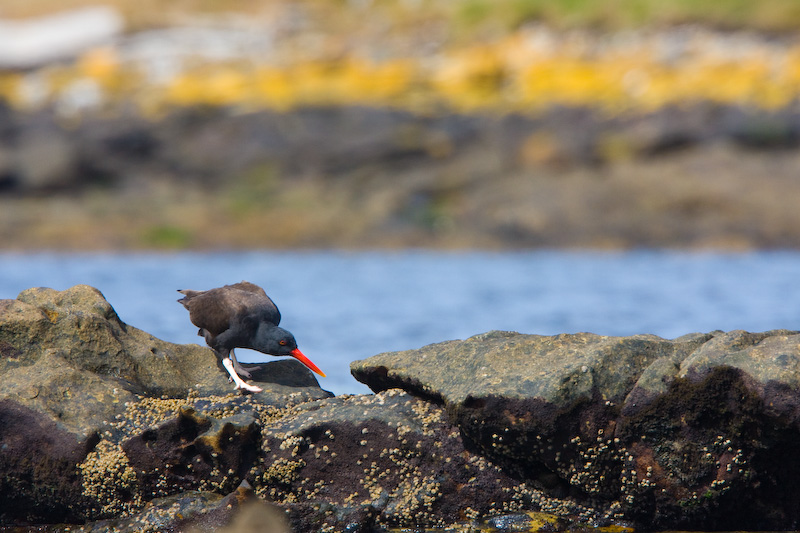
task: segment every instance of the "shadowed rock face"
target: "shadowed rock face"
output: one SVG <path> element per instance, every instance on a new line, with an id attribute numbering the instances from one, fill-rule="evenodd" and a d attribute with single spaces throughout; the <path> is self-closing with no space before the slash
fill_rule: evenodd
<path id="1" fill-rule="evenodd" d="M 379 355 L 352 365 L 353 375 L 375 390 L 398 387 L 440 400 L 471 444 L 521 477 L 555 481 L 554 474 L 571 453 L 563 448 L 574 437 L 595 440 L 599 434 L 610 434 L 620 406 L 645 369 L 656 360 L 671 358 L 692 348 L 692 341 L 677 344 L 654 336 L 643 335 L 623 338 L 605 337 L 586 333 L 550 337 L 502 332 L 492 332 L 474 337 L 462 342 L 454 341 L 432 345 L 416 351 Z"/>
<path id="2" fill-rule="evenodd" d="M 193 490 L 213 485 L 230 492 L 245 477 L 256 459 L 257 447 L 257 436 L 256 419 L 246 414 L 226 418 L 222 420 L 200 414 L 188 407 L 181 407 L 176 417 L 139 433 L 122 442 L 122 449 L 128 459 L 130 465 L 137 473 L 137 486 L 140 493 L 155 495 L 183 490 Z M 170 487 L 164 492 L 163 487 Z"/>
<path id="3" fill-rule="evenodd" d="M 791 527 L 800 521 L 800 505 L 791 498 L 800 475 L 800 463 L 792 450 L 800 425 L 797 392 L 800 378 L 800 334 L 787 331 L 755 333 L 737 332 L 686 335 L 673 341 L 645 335 L 621 338 L 582 334 L 547 337 L 496 332 L 404 352 L 382 354 L 350 365 L 353 375 L 376 391 L 398 387 L 440 402 L 472 450 L 481 453 L 515 477 L 546 487 L 551 494 L 569 495 L 585 503 L 610 506 L 621 516 L 651 527 L 736 528 Z"/>
<path id="4" fill-rule="evenodd" d="M 45 415 L 10 400 L 0 400 L 0 487 L 0 522 L 38 517 L 47 522 L 73 521 L 80 517 L 79 509 L 85 506 L 86 502 L 75 466 L 98 441 L 96 435 L 82 439 L 63 429 Z"/>

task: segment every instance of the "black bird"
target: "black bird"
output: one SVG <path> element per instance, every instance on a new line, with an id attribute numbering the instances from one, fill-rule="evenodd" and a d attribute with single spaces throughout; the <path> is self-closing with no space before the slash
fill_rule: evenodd
<path id="1" fill-rule="evenodd" d="M 191 322 L 199 328 L 198 335 L 203 336 L 208 344 L 221 359 L 237 389 L 244 389 L 251 392 L 262 392 L 261 388 L 245 383 L 239 376 L 251 379 L 251 374 L 239 364 L 233 351 L 237 347 L 253 349 L 269 355 L 294 357 L 311 370 L 325 378 L 324 373 L 298 349 L 294 336 L 288 331 L 278 326 L 281 316 L 277 307 L 261 287 L 246 281 L 204 291 L 178 290 L 186 296 L 178 300 L 189 312 Z"/>

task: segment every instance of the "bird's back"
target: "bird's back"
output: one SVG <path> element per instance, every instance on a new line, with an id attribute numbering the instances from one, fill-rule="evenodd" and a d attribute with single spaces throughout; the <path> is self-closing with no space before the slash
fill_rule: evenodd
<path id="1" fill-rule="evenodd" d="M 185 296 L 178 300 L 189 312 L 192 323 L 216 336 L 225 331 L 235 324 L 239 325 L 262 322 L 268 322 L 275 325 L 279 324 L 281 317 L 278 308 L 261 287 L 245 281 L 238 283 L 204 291 L 180 290 Z"/>

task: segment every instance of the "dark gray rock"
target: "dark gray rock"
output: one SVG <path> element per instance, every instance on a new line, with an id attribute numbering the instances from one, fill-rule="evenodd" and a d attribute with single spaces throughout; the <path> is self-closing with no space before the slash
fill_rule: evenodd
<path id="1" fill-rule="evenodd" d="M 645 114 L 613 116 L 587 108 L 553 107 L 535 115 L 505 115 L 499 117 L 445 113 L 432 116 L 391 109 L 358 106 L 301 108 L 287 113 L 267 110 L 245 113 L 238 109 L 202 106 L 172 110 L 156 122 L 124 108 L 115 116 L 97 116 L 89 112 L 75 127 L 66 128 L 58 124 L 51 112 L 26 113 L 9 109 L 0 116 L 0 138 L 15 148 L 5 165 L 0 157 L 0 182 L 21 192 L 34 192 L 100 183 L 136 188 L 146 186 L 149 176 L 208 185 L 259 172 L 270 172 L 275 180 L 289 180 L 298 176 L 346 177 L 352 173 L 362 181 L 361 173 L 389 165 L 422 171 L 476 150 L 498 160 L 507 171 L 519 166 L 531 137 L 549 138 L 551 154 L 533 158 L 536 163 L 557 168 L 614 163 L 617 158 L 644 158 L 658 156 L 713 142 L 729 141 L 756 149 L 790 149 L 798 145 L 800 117 L 792 110 L 769 112 L 698 102 L 690 107 L 669 107 Z M 441 187 L 441 180 L 426 178 L 412 192 L 424 194 L 428 188 Z"/>
<path id="2" fill-rule="evenodd" d="M 654 361 L 674 357 L 676 352 L 686 352 L 692 345 L 677 344 L 654 336 L 644 335 L 623 338 L 607 337 L 584 333 L 551 337 L 503 332 L 491 332 L 462 341 L 453 341 L 431 345 L 419 350 L 378 355 L 351 365 L 353 375 L 376 391 L 397 387 L 443 403 L 452 421 L 458 426 L 470 443 L 491 459 L 522 478 L 535 480 L 562 494 L 570 493 L 575 486 L 571 483 L 578 447 L 572 442 L 576 437 L 593 441 L 610 429 L 610 423 L 616 418 L 618 409 L 642 372 Z M 591 487 L 595 495 L 603 487 Z"/>
<path id="3" fill-rule="evenodd" d="M 609 399 L 624 397 L 647 366 L 657 358 L 674 355 L 675 343 L 648 334 L 621 338 L 582 333 L 571 335 L 543 336 L 494 331 L 462 341 L 450 341 L 404 352 L 381 354 L 350 365 L 355 377 L 377 391 L 402 386 L 452 405 L 461 404 L 475 398 L 491 395 L 522 399 L 533 397 L 555 404 L 566 406 L 589 399 L 596 392 Z"/>
<path id="4" fill-rule="evenodd" d="M 800 506 L 793 498 L 800 467 L 791 445 L 800 437 L 800 412 L 796 393 L 800 376 L 800 334 L 784 330 L 761 333 L 733 332 L 689 335 L 673 340 L 643 335 L 619 338 L 582 334 L 549 337 L 496 332 L 392 354 L 383 354 L 351 364 L 352 374 L 376 391 L 397 387 L 441 403 L 470 444 L 504 470 L 556 494 L 570 495 L 586 505 L 607 505 L 617 519 L 633 519 L 649 527 L 736 528 L 790 528 L 800 522 Z"/>

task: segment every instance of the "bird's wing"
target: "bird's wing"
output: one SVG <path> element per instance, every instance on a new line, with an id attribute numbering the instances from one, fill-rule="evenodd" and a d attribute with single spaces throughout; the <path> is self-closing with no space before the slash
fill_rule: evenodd
<path id="1" fill-rule="evenodd" d="M 240 281 L 242 282 L 224 286 L 236 289 L 251 293 L 260 295 L 268 298 L 263 288 L 259 286 L 249 282 L 245 281 Z"/>
<path id="2" fill-rule="evenodd" d="M 249 282 L 243 282 L 204 291 L 181 290 L 185 297 L 178 301 L 189 310 L 191 322 L 198 327 L 207 331 L 215 336 L 229 329 L 234 319 L 242 327 L 255 327 L 256 322 L 265 321 L 278 325 L 281 318 L 280 312 L 272 300 L 268 297 L 263 289 Z"/>
<path id="3" fill-rule="evenodd" d="M 218 288 L 213 290 L 198 292 L 191 295 L 187 295 L 181 302 L 189 311 L 191 322 L 198 327 L 206 330 L 213 335 L 218 335 L 228 329 L 235 310 L 231 305 L 230 299 L 226 296 L 224 292 L 217 292 Z"/>
<path id="4" fill-rule="evenodd" d="M 189 309 L 189 302 L 194 298 L 199 295 L 203 291 L 185 290 L 178 290 L 177 292 L 184 294 L 183 298 L 177 300 L 177 302 L 182 304 L 186 309 Z"/>
<path id="5" fill-rule="evenodd" d="M 246 295 L 242 294 L 238 295 L 239 303 L 238 309 L 247 309 L 247 314 L 251 314 L 255 316 L 260 320 L 264 320 L 278 326 L 281 319 L 281 315 L 277 307 L 261 286 L 245 281 L 225 286 L 250 294 Z"/>

